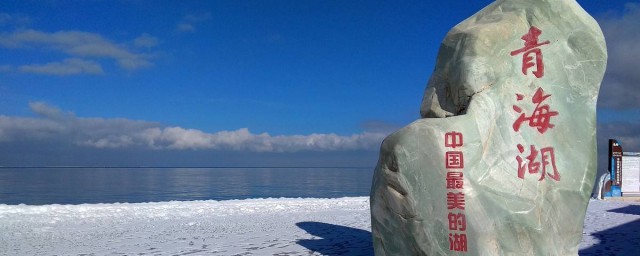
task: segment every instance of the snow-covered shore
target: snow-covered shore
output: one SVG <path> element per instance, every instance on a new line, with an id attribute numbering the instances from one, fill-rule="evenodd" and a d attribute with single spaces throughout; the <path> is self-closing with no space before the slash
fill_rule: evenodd
<path id="1" fill-rule="evenodd" d="M 0 255 L 225 255 L 372 255 L 370 227 L 369 202 L 367 196 L 335 199 L 254 199 L 245 200 L 170 202 L 123 204 L 48 205 L 42 206 L 10 205 L 0 205 Z M 592 200 L 590 204 L 585 222 L 584 237 L 579 250 L 581 255 L 640 255 L 640 203 Z"/>

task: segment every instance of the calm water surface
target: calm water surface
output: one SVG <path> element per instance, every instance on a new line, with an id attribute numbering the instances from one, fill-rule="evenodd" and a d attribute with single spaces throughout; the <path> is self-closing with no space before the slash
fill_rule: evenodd
<path id="1" fill-rule="evenodd" d="M 152 202 L 177 200 L 181 201 L 194 200 L 219 200 L 278 197 L 300 197 L 331 198 L 353 196 L 368 196 L 372 180 L 373 168 L 14 168 L 0 169 L 0 204 L 25 204 L 32 205 L 55 204 L 107 203 L 122 202 Z"/>

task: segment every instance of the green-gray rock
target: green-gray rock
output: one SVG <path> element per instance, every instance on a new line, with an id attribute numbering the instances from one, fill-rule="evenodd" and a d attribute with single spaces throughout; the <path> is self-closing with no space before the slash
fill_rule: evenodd
<path id="1" fill-rule="evenodd" d="M 598 24 L 573 0 L 498 0 L 453 28 L 442 42 L 435 69 L 425 92 L 420 112 L 423 118 L 389 136 L 383 143 L 371 193 L 372 233 L 376 255 L 451 255 L 459 254 L 480 255 L 576 255 L 582 236 L 583 221 L 596 173 L 596 104 L 599 87 L 605 70 L 607 54 L 604 38 Z"/>

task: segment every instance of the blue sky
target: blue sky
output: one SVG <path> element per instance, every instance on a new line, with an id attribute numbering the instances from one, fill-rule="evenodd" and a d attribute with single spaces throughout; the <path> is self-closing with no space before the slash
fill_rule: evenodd
<path id="1" fill-rule="evenodd" d="M 433 69 L 439 44 L 449 29 L 491 2 L 460 0 L 442 2 L 424 1 L 283 1 L 4 1 L 0 13 L 0 165 L 329 165 L 374 166 L 381 139 L 390 132 L 419 118 L 419 107 L 424 89 Z M 635 69 L 640 55 L 640 6 L 639 1 L 578 1 L 602 26 L 609 48 L 609 65 L 599 101 L 599 141 L 615 135 L 626 149 L 640 150 L 640 98 L 637 87 L 640 77 Z"/>

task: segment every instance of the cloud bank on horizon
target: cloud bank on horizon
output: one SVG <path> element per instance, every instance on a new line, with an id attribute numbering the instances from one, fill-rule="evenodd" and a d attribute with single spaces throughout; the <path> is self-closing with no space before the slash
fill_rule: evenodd
<path id="1" fill-rule="evenodd" d="M 158 123 L 126 119 L 82 118 L 70 112 L 66 112 L 41 102 L 32 102 L 29 107 L 39 117 L 16 117 L 0 116 L 0 143 L 4 141 L 45 141 L 54 139 L 65 141 L 78 146 L 98 148 L 116 148 L 139 147 L 157 150 L 169 149 L 174 150 L 223 150 L 265 152 L 329 151 L 377 150 L 382 140 L 388 134 L 381 132 L 365 132 L 348 136 L 342 136 L 334 134 L 287 135 L 272 136 L 267 133 L 253 134 L 246 127 L 232 131 L 221 131 L 210 133 L 195 129 L 188 129 L 180 127 L 164 127 Z"/>

